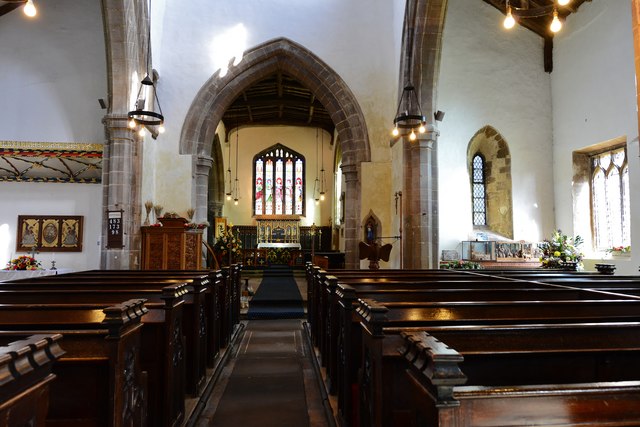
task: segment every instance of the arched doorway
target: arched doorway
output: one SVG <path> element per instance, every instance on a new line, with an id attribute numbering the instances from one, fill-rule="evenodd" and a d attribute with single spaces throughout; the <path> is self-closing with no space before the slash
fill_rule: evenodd
<path id="1" fill-rule="evenodd" d="M 345 247 L 347 268 L 356 268 L 358 264 L 357 250 L 360 210 L 360 164 L 370 160 L 370 148 L 364 116 L 354 95 L 339 75 L 319 58 L 302 46 L 287 39 L 281 38 L 264 43 L 246 52 L 241 63 L 221 78 L 217 72 L 204 84 L 194 99 L 186 116 L 180 139 L 180 154 L 193 154 L 196 171 L 192 184 L 196 198 L 195 203 L 198 217 L 206 217 L 207 204 L 221 202 L 208 200 L 209 175 L 212 167 L 218 167 L 212 160 L 212 146 L 217 126 L 232 101 L 247 87 L 271 73 L 278 70 L 288 73 L 306 86 L 326 108 L 335 126 L 342 155 L 342 173 L 345 178 Z"/>

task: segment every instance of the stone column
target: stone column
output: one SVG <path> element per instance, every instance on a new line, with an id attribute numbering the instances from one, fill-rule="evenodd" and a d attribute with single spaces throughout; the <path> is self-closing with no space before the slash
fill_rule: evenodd
<path id="1" fill-rule="evenodd" d="M 127 125 L 127 116 L 123 114 L 109 114 L 102 119 L 105 126 L 106 140 L 103 155 L 103 212 L 101 269 L 138 269 L 141 263 L 140 254 L 141 243 L 140 238 L 141 213 L 140 192 L 142 165 L 137 136 Z M 123 210 L 123 248 L 106 248 L 107 242 L 107 210 Z"/>
<path id="2" fill-rule="evenodd" d="M 358 245 L 359 216 L 360 196 L 360 183 L 358 177 L 357 165 L 342 165 L 342 173 L 345 179 L 346 186 L 345 191 L 344 214 L 345 246 L 345 269 L 354 269 L 359 268 Z"/>
<path id="3" fill-rule="evenodd" d="M 201 222 L 207 218 L 209 185 L 209 176 L 213 164 L 213 160 L 210 156 L 200 155 L 196 158 L 195 165 L 195 206 L 196 212 L 194 217 L 194 221 Z"/>
<path id="4" fill-rule="evenodd" d="M 416 141 L 404 141 L 405 162 L 404 167 L 405 187 L 403 191 L 404 214 L 403 223 L 403 236 L 404 268 L 411 269 L 437 268 L 438 256 L 438 222 L 437 161 L 434 148 L 439 134 L 434 125 L 428 125 L 426 133 L 419 136 Z"/>

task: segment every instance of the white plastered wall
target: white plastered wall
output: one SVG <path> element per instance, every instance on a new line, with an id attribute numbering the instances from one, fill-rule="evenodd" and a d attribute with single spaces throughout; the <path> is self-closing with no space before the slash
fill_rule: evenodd
<path id="1" fill-rule="evenodd" d="M 162 19 L 162 40 L 153 40 L 154 52 L 154 64 L 161 76 L 158 89 L 166 119 L 167 132 L 156 141 L 156 156 L 145 158 L 145 168 L 154 168 L 155 186 L 147 185 L 155 193 L 151 196 L 165 206 L 190 206 L 192 174 L 190 157 L 178 155 L 179 138 L 185 115 L 194 97 L 203 84 L 220 68 L 220 63 L 228 63 L 236 53 L 276 38 L 285 37 L 305 47 L 336 71 L 353 92 L 363 112 L 368 130 L 372 162 L 390 168 L 389 131 L 397 103 L 398 69 L 404 7 L 404 1 L 375 0 L 367 3 L 365 8 L 360 2 L 333 0 L 310 2 L 293 2 L 281 0 L 266 2 L 227 2 L 212 8 L 209 1 L 195 0 L 186 7 L 177 1 L 165 1 L 154 6 L 154 18 Z M 363 173 L 360 177 L 363 183 L 376 178 Z M 381 209 L 388 211 L 388 201 L 380 201 Z M 322 213 L 322 224 L 326 223 L 330 213 Z M 364 205 L 360 211 L 367 212 L 373 207 Z M 233 206 L 224 208 L 234 217 Z M 231 47 L 230 53 L 225 53 L 223 47 Z M 152 34 L 156 24 L 152 20 Z"/>
<path id="2" fill-rule="evenodd" d="M 65 0 L 37 2 L 38 14 L 34 20 L 30 20 L 18 9 L 2 17 L 0 28 L 0 122 L 0 141 L 87 143 L 104 143 L 104 129 L 101 120 L 106 112 L 99 107 L 98 98 L 107 99 L 107 76 L 104 37 L 100 2 Z M 0 182 L 0 227 L 9 232 L 0 233 L 0 268 L 4 267 L 10 256 L 16 255 L 16 231 L 18 215 L 84 215 L 84 239 L 82 253 L 44 253 L 37 256 L 50 268 L 50 260 L 55 259 L 58 267 L 77 269 L 98 268 L 100 248 L 98 244 L 102 217 L 102 187 L 96 184 L 60 184 Z"/>
<path id="3" fill-rule="evenodd" d="M 617 265 L 617 273 L 636 274 L 640 258 L 640 219 L 640 199 L 634 190 L 640 182 L 640 168 L 638 146 L 638 132 L 633 43 L 630 0 L 584 2 L 575 16 L 570 16 L 554 43 L 554 70 L 552 74 L 554 159 L 556 222 L 559 228 L 568 233 L 573 233 L 572 178 L 572 152 L 605 141 L 624 136 L 627 141 L 631 194 L 631 228 L 632 258 L 624 261 L 613 260 Z M 585 260 L 585 269 L 600 261 L 596 254 L 596 260 Z M 591 252 L 589 247 L 584 252 Z"/>
<path id="4" fill-rule="evenodd" d="M 554 224 L 553 212 L 552 133 L 550 78 L 543 68 L 543 39 L 527 30 L 518 26 L 508 33 L 502 26 L 503 15 L 486 3 L 462 0 L 449 0 L 443 36 L 442 55 L 437 94 L 437 109 L 445 112 L 444 120 L 438 123 L 440 134 L 438 143 L 440 230 L 440 249 L 459 249 L 460 242 L 473 237 L 469 176 L 466 162 L 468 144 L 477 131 L 487 125 L 494 127 L 508 143 L 512 161 L 514 240 L 540 241 L 552 231 Z"/>

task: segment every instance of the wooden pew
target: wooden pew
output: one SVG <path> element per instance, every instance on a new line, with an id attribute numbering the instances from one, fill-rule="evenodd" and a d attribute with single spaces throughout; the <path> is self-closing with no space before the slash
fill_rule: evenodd
<path id="1" fill-rule="evenodd" d="M 54 362 L 62 356 L 64 352 L 59 345 L 62 335 L 58 334 L 40 334 L 26 337 L 6 336 L 0 336 L 3 345 L 0 350 L 0 425 L 7 426 L 25 426 L 44 427 L 49 404 L 50 384 L 56 378 L 52 371 Z M 13 341 L 16 337 L 20 340 Z"/>
<path id="2" fill-rule="evenodd" d="M 396 417 L 410 418 L 417 425 L 466 427 L 471 426 L 524 425 L 593 425 L 624 426 L 640 424 L 640 384 L 637 363 L 613 365 L 612 381 L 598 381 L 608 375 L 587 370 L 578 372 L 575 378 L 562 378 L 562 368 L 543 366 L 535 359 L 550 355 L 557 361 L 565 357 L 566 363 L 572 363 L 573 349 L 582 349 L 581 357 L 591 353 L 596 359 L 599 353 L 622 358 L 637 357 L 639 331 L 637 325 L 611 324 L 607 325 L 556 325 L 556 329 L 546 327 L 542 330 L 515 328 L 513 334 L 505 330 L 497 331 L 508 341 L 504 343 L 509 350 L 501 350 L 500 344 L 493 339 L 489 330 L 465 333 L 468 339 L 457 344 L 465 346 L 467 353 L 458 351 L 428 333 L 403 333 L 404 345 L 400 348 L 403 374 L 398 377 L 401 389 L 407 398 L 407 409 L 394 412 Z M 484 361 L 485 369 L 489 364 L 500 365 L 490 371 L 498 374 L 485 386 L 482 380 L 464 374 L 472 368 L 469 358 Z M 519 383 L 516 378 L 524 372 L 531 372 L 534 365 L 536 380 Z M 517 359 L 513 364 L 504 363 L 512 353 Z M 611 333 L 622 340 L 611 343 Z M 519 349 L 518 344 L 524 344 L 519 354 L 508 352 Z M 451 342 L 456 339 L 442 331 Z M 528 338 L 529 331 L 540 336 Z M 502 385 L 502 378 L 508 378 L 506 386 Z M 467 341 L 470 336 L 474 338 L 471 342 Z"/>
<path id="3" fill-rule="evenodd" d="M 66 277 L 62 275 L 51 279 L 47 277 L 35 279 L 0 283 L 0 296 L 4 292 L 12 292 L 7 301 L 17 303 L 28 297 L 19 295 L 26 292 L 34 293 L 59 291 L 68 294 L 69 301 L 86 302 L 103 302 L 112 303 L 128 295 L 132 297 L 144 298 L 151 302 L 163 305 L 163 288 L 172 283 L 180 286 L 184 295 L 184 301 L 181 330 L 186 340 L 185 362 L 186 372 L 186 389 L 188 394 L 199 395 L 204 388 L 206 377 L 208 331 L 212 331 L 209 320 L 214 318 L 213 307 L 206 306 L 206 293 L 210 283 L 202 281 L 195 281 L 188 285 L 183 278 L 176 279 L 170 278 L 147 278 L 143 276 L 136 278 L 116 276 L 101 279 L 81 276 Z M 48 299 L 54 294 L 46 293 Z"/>
<path id="4" fill-rule="evenodd" d="M 423 282 L 422 286 L 433 286 L 431 282 L 438 281 L 445 277 L 460 281 L 458 280 L 462 279 L 473 282 L 473 286 L 479 286 L 474 283 L 480 278 L 480 282 L 489 280 L 485 275 L 477 278 L 463 272 L 459 273 L 457 272 L 453 275 L 449 275 L 450 272 L 440 273 L 436 271 L 427 271 L 426 273 L 422 271 L 398 274 L 395 272 L 391 275 L 386 274 L 383 278 L 369 272 L 354 272 L 349 276 L 353 279 L 353 283 L 358 283 L 362 282 L 370 284 L 375 283 L 377 287 L 379 282 L 384 283 L 390 287 L 397 286 L 404 286 L 404 279 L 413 280 L 420 280 Z M 314 293 L 311 290 L 309 298 L 316 301 L 309 310 L 312 314 L 311 321 L 315 321 L 313 315 L 317 318 L 317 324 L 315 328 L 311 328 L 312 332 L 318 333 L 318 337 L 316 337 L 316 345 L 321 348 L 323 347 L 322 334 L 327 327 L 331 328 L 332 323 L 331 319 L 336 317 L 330 312 L 324 315 L 318 312 L 318 305 L 326 304 L 326 300 L 322 301 L 322 292 Z M 566 291 L 565 296 L 570 295 L 571 292 L 580 292 L 579 287 L 587 288 L 594 287 L 593 284 L 586 285 L 580 284 L 580 280 L 576 281 L 576 275 L 581 279 L 588 279 L 595 275 L 587 274 L 565 273 L 559 274 L 555 273 L 551 274 L 545 270 L 543 275 L 548 277 L 555 278 L 567 281 L 568 279 L 574 282 L 577 286 L 564 289 Z M 628 293 L 637 295 L 638 286 L 631 281 L 624 283 L 612 284 L 602 281 L 596 285 L 616 291 L 624 291 Z M 321 283 L 322 272 L 318 269 L 308 265 L 307 276 L 309 282 Z M 546 285 L 537 283 L 531 284 L 524 280 L 515 279 L 519 286 L 525 286 L 529 289 Z M 349 346 L 341 346 L 339 347 L 340 355 L 340 360 L 345 358 L 344 352 L 349 353 Z M 344 410 L 343 399 L 343 395 L 351 391 L 347 387 L 347 390 L 343 390 L 339 395 L 341 410 Z M 390 300 L 396 299 L 392 292 L 388 293 L 382 292 L 382 295 L 388 296 Z M 513 283 L 509 284 L 501 284 L 500 286 L 514 287 Z M 329 355 L 336 355 L 339 351 L 329 351 Z M 349 339 L 340 338 L 342 342 L 349 342 Z M 538 276 L 531 276 L 526 279 L 540 278 Z M 598 281 L 603 276 L 597 276 L 594 281 Z M 461 285 L 469 289 L 469 283 Z M 331 363 L 327 369 L 329 374 L 331 371 Z M 313 291 L 318 291 L 319 287 L 315 287 Z M 416 290 L 406 290 L 404 292 L 412 292 Z M 620 297 L 625 298 L 624 296 L 616 296 L 616 299 Z M 331 378 L 328 383 L 331 387 Z M 346 276 L 341 275 L 341 280 Z M 344 281 L 349 282 L 349 277 Z M 460 284 L 457 284 L 452 287 L 460 286 Z M 321 319 L 326 319 L 323 324 Z M 604 298 L 601 295 L 596 298 Z M 605 279 L 611 280 L 610 276 Z M 327 292 L 328 296 L 331 293 Z M 543 292 L 550 292 L 546 290 Z M 424 280 L 428 277 L 428 280 Z"/>
<path id="5" fill-rule="evenodd" d="M 125 426 L 146 424 L 147 396 L 146 374 L 140 370 L 141 318 L 148 312 L 142 300 L 131 300 L 111 307 L 67 304 L 61 305 L 0 305 L 0 327 L 2 336 L 21 334 L 55 334 L 62 333 L 65 353 L 52 368 L 57 379 L 51 383 L 49 411 L 47 417 L 47 426 Z"/>
<path id="6" fill-rule="evenodd" d="M 388 330 L 393 332 L 403 328 L 451 325 L 529 323 L 601 322 L 610 321 L 640 321 L 640 300 L 530 301 L 506 301 L 418 303 L 404 302 L 389 302 L 382 306 L 373 301 L 360 301 L 358 308 L 354 313 L 352 303 L 344 298 L 340 305 L 342 323 L 339 337 L 338 390 L 339 411 L 346 419 L 354 407 L 350 402 L 358 383 L 357 371 L 363 368 L 359 363 L 367 350 L 370 334 L 380 334 Z"/>
<path id="7" fill-rule="evenodd" d="M 231 284 L 221 270 L 204 271 L 200 270 L 91 270 L 69 273 L 57 277 L 89 278 L 116 278 L 120 280 L 129 278 L 140 280 L 140 278 L 153 279 L 176 279 L 188 283 L 190 291 L 193 283 L 206 287 L 205 295 L 207 311 L 206 316 L 208 323 L 208 331 L 212 332 L 207 342 L 206 354 L 207 358 L 207 367 L 213 367 L 221 349 L 227 345 L 233 332 L 233 327 L 237 324 L 230 322 L 231 299 L 227 295 L 232 295 Z M 210 284 L 211 288 L 206 285 Z"/>
<path id="8" fill-rule="evenodd" d="M 547 287 L 520 287 L 516 285 L 511 288 L 502 287 L 494 288 L 489 284 L 476 285 L 468 289 L 450 288 L 444 286 L 440 288 L 388 287 L 383 284 L 376 286 L 368 284 L 360 288 L 355 284 L 347 288 L 352 292 L 349 298 L 373 299 L 381 303 L 397 301 L 432 302 L 457 301 L 535 301 L 605 299 L 624 298 L 620 295 L 613 295 L 608 292 L 593 292 L 581 289 L 571 289 Z M 326 324 L 326 329 L 322 335 L 319 348 L 323 364 L 327 369 L 327 376 L 330 393 L 335 394 L 336 390 L 337 378 L 338 332 L 340 327 L 338 323 L 340 298 L 336 290 L 337 286 L 344 288 L 340 296 L 344 295 L 344 290 L 347 285 L 337 285 L 337 278 L 328 275 L 327 282 L 328 305 L 323 312 Z M 627 289 L 626 293 L 640 296 L 640 289 Z"/>
<path id="9" fill-rule="evenodd" d="M 154 289 L 145 291 L 132 289 L 67 289 L 56 287 L 56 289 L 21 289 L 16 291 L 0 290 L 0 300 L 6 303 L 0 309 L 18 309 L 22 307 L 42 307 L 71 305 L 93 307 L 104 306 L 132 298 L 146 298 L 145 313 L 142 319 L 140 362 L 143 370 L 149 373 L 149 385 L 148 400 L 150 425 L 178 425 L 185 417 L 185 367 L 186 359 L 185 354 L 188 350 L 183 333 L 183 315 L 184 297 L 187 291 L 185 283 L 167 286 L 159 291 Z M 70 332 L 65 332 L 65 338 Z"/>
<path id="10" fill-rule="evenodd" d="M 367 409 L 367 414 L 373 417 L 371 424 L 365 422 L 361 425 L 391 425 L 388 412 L 384 413 L 378 406 L 394 399 L 393 394 L 382 394 L 374 397 L 366 392 L 374 389 L 379 393 L 392 392 L 388 382 L 393 378 L 393 358 L 388 358 L 389 351 L 394 352 L 398 344 L 388 337 L 399 334 L 403 329 L 451 325 L 458 325 L 465 327 L 475 324 L 492 325 L 515 323 L 522 325 L 539 324 L 549 325 L 567 323 L 601 323 L 626 321 L 633 322 L 640 322 L 640 300 L 602 301 L 552 301 L 471 303 L 467 304 L 447 303 L 410 304 L 404 303 L 387 303 L 383 306 L 371 301 L 363 301 L 357 312 L 360 319 L 362 334 L 361 360 L 359 366 L 361 371 L 370 371 L 370 388 L 366 378 L 360 378 L 358 382 L 364 389 L 359 395 L 361 399 L 365 399 L 366 406 L 380 412 L 373 413 Z M 631 340 L 639 345 L 623 349 L 636 351 L 629 359 L 613 360 L 612 365 L 625 366 L 640 355 L 640 342 Z M 517 353 L 535 352 L 536 348 L 526 344 Z M 564 365 L 568 374 L 578 364 L 573 354 L 575 366 L 570 363 Z M 550 365 L 552 370 L 564 370 L 558 361 Z M 547 347 L 538 348 L 539 352 L 552 351 L 550 343 Z M 589 362 L 584 362 L 583 366 L 589 367 L 596 363 L 591 358 Z M 593 351 L 601 355 L 605 347 L 601 346 Z M 583 345 L 575 352 L 587 352 Z M 640 369 L 635 372 L 640 380 Z M 602 335 L 601 339 L 609 337 L 607 333 Z M 525 334 L 526 326 L 519 332 Z M 605 378 L 606 381 L 619 378 Z M 361 417 L 365 414 L 361 409 Z M 509 345 L 516 346 L 517 342 Z M 373 398 L 375 403 L 370 405 Z"/>
<path id="11" fill-rule="evenodd" d="M 628 295 L 640 296 L 640 287 L 607 288 L 601 292 L 597 291 L 591 292 L 587 290 L 573 287 L 554 287 L 536 283 L 516 283 L 509 281 L 495 281 L 491 278 L 469 281 L 465 280 L 455 281 L 436 279 L 430 281 L 410 282 L 399 281 L 389 282 L 368 282 L 362 283 L 358 280 L 344 281 L 351 284 L 349 297 L 355 304 L 356 298 L 369 298 L 381 301 L 477 301 L 482 300 L 499 301 L 605 299 L 628 298 Z M 336 392 L 335 385 L 337 381 L 338 333 L 339 328 L 338 315 L 339 299 L 346 293 L 337 294 L 338 278 L 328 275 L 323 283 L 324 290 L 321 300 L 315 307 L 321 319 L 316 342 L 320 352 L 322 365 L 327 368 L 328 382 L 330 394 Z"/>

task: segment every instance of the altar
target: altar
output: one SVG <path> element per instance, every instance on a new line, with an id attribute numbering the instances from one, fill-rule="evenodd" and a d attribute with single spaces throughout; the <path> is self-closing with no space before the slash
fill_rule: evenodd
<path id="1" fill-rule="evenodd" d="M 258 250 L 263 252 L 267 262 L 270 264 L 287 264 L 291 265 L 302 260 L 302 254 L 300 240 L 300 218 L 296 215 L 262 215 L 256 217 L 257 225 L 257 246 Z"/>
<path id="2" fill-rule="evenodd" d="M 300 243 L 279 243 L 273 242 L 267 243 L 261 242 L 263 243 L 258 243 L 258 249 L 273 248 L 285 248 L 301 250 L 301 246 Z"/>

